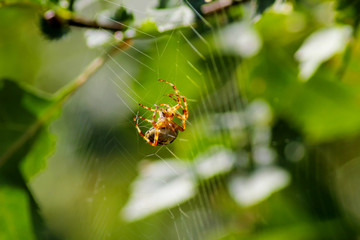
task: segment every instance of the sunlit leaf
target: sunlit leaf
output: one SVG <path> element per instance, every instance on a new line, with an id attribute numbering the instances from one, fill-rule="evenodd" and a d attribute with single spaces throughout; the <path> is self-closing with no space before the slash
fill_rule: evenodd
<path id="1" fill-rule="evenodd" d="M 91 48 L 99 47 L 104 45 L 109 42 L 112 38 L 112 34 L 105 30 L 88 30 L 85 32 L 86 42 L 88 47 Z"/>
<path id="2" fill-rule="evenodd" d="M 243 22 L 239 22 L 241 23 L 236 23 L 225 27 L 219 35 L 221 46 L 224 52 L 229 54 L 230 53 L 236 53 L 243 57 L 251 57 L 258 53 L 262 45 L 262 42 L 260 37 L 255 30 L 249 23 Z"/>
<path id="3" fill-rule="evenodd" d="M 308 37 L 300 48 L 295 55 L 296 59 L 300 62 L 300 71 L 299 75 L 302 80 L 306 80 L 309 79 L 320 65 L 322 63 L 327 60 L 331 57 L 336 53 L 343 51 L 351 35 L 352 29 L 348 26 L 343 26 L 341 27 L 335 27 L 324 29 L 319 30 Z"/>
<path id="4" fill-rule="evenodd" d="M 216 147 L 214 146 L 205 153 L 206 154 L 201 155 L 195 160 L 196 170 L 200 178 L 205 179 L 210 178 L 214 176 L 219 174 L 223 174 L 229 172 L 233 167 L 235 163 L 236 159 L 235 154 L 231 151 L 222 147 Z"/>
<path id="5" fill-rule="evenodd" d="M 185 201 L 194 196 L 195 192 L 195 187 L 192 175 L 189 167 L 184 162 L 173 160 L 166 160 L 152 163 L 146 163 L 140 170 L 139 176 L 132 185 L 132 194 L 129 201 L 124 208 L 121 214 L 123 218 L 129 221 L 134 221 L 145 217 L 156 212 L 173 207 Z"/>
<path id="6" fill-rule="evenodd" d="M 191 9 L 185 6 L 180 6 L 180 7 L 168 9 L 154 9 L 150 11 L 149 10 L 150 19 L 153 19 L 156 24 L 158 28 L 159 32 L 163 32 L 169 30 L 181 27 L 185 27 L 190 25 L 194 22 L 195 18 L 195 14 L 191 11 Z"/>
<path id="7" fill-rule="evenodd" d="M 237 176 L 232 178 L 229 183 L 229 190 L 234 199 L 242 206 L 249 206 L 254 205 L 265 199 L 275 192 L 287 186 L 290 182 L 290 177 L 289 173 L 282 169 L 275 167 L 269 167 L 265 168 L 261 168 L 252 173 L 247 176 Z"/>

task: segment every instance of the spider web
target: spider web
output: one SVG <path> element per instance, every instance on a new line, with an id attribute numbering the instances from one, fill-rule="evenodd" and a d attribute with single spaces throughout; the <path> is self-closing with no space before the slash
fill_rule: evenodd
<path id="1" fill-rule="evenodd" d="M 217 239 L 226 235 L 236 222 L 232 213 L 241 207 L 256 203 L 272 192 L 268 189 L 284 186 L 288 181 L 288 176 L 278 169 L 271 167 L 250 177 L 246 174 L 238 174 L 239 170 L 250 164 L 249 151 L 255 155 L 256 164 L 267 166 L 275 159 L 269 146 L 271 110 L 262 100 L 247 102 L 246 96 L 242 96 L 241 80 L 246 78 L 246 69 L 241 69 L 240 58 L 225 53 L 222 44 L 224 33 L 221 26 L 222 16 L 215 15 L 214 24 L 201 19 L 207 30 L 201 31 L 192 27 L 188 30 L 178 30 L 159 38 L 152 36 L 146 40 L 136 40 L 129 49 L 110 59 L 102 69 L 65 106 L 64 113 L 52 128 L 58 138 L 57 152 L 50 159 L 47 171 L 34 180 L 34 187 L 50 225 L 53 229 L 65 235 L 68 239 Z M 137 132 L 132 119 L 136 115 L 151 119 L 152 113 L 138 106 L 139 102 L 149 107 L 163 103 L 174 105 L 174 101 L 162 95 L 175 93 L 168 84 L 156 81 L 160 78 L 175 84 L 181 94 L 188 98 L 189 118 L 186 122 L 186 128 L 170 146 L 150 147 Z M 148 1 L 125 1 L 121 3 L 105 0 L 98 3 L 114 7 L 122 5 L 140 16 L 147 16 Z M 258 190 L 256 183 L 258 175 L 275 183 Z M 144 133 L 150 128 L 151 124 L 140 120 L 139 125 Z M 247 24 L 237 26 L 247 30 Z M 105 50 L 97 49 L 98 54 L 103 54 Z M 179 1 L 176 6 L 185 6 Z"/>

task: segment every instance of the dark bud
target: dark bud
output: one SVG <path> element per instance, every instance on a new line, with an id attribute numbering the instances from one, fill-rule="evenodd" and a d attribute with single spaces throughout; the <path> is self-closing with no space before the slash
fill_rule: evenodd
<path id="1" fill-rule="evenodd" d="M 116 21 L 119 22 L 126 24 L 128 24 L 134 20 L 134 18 L 133 13 L 129 11 L 123 7 L 121 7 L 117 9 L 116 10 L 112 17 L 111 18 Z"/>
<path id="2" fill-rule="evenodd" d="M 68 24 L 67 23 L 67 22 L 57 15 L 56 14 L 53 10 L 50 10 L 46 12 L 45 13 L 41 19 L 40 22 L 41 29 L 43 33 L 47 38 L 51 40 L 55 40 L 59 39 L 69 32 L 70 29 Z"/>

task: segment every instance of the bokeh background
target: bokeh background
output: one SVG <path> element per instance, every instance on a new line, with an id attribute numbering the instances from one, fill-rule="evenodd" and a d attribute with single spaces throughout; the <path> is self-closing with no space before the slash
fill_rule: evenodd
<path id="1" fill-rule="evenodd" d="M 239 1 L 208 14 L 207 10 L 227 1 L 150 1 L 82 0 L 72 1 L 2 0 L 0 7 L 0 239 L 207 239 L 266 239 L 358 239 L 360 219 L 359 199 L 360 147 L 360 67 L 358 31 L 360 0 Z M 172 144 L 155 148 L 146 143 L 136 131 L 133 116 L 152 117 L 150 112 L 138 106 L 139 102 L 150 107 L 164 103 L 174 105 L 174 101 L 162 95 L 174 93 L 169 85 L 159 82 L 160 78 L 175 84 L 188 103 L 189 115 L 185 129 Z M 128 19 L 126 32 L 114 34 L 134 38 L 130 47 L 112 55 L 107 54 L 108 50 L 117 46 L 113 32 L 98 28 L 65 26 L 66 30 L 56 41 L 44 29 L 43 14 L 50 9 L 62 16 L 68 16 L 70 4 L 74 13 L 87 19 L 109 20 L 117 9 L 125 9 L 134 17 Z M 105 64 L 68 98 L 59 104 L 58 95 L 81 74 L 92 61 L 99 56 L 108 56 Z M 40 130 L 34 133 L 31 129 L 48 113 Z M 144 133 L 152 126 L 140 120 L 139 125 Z"/>

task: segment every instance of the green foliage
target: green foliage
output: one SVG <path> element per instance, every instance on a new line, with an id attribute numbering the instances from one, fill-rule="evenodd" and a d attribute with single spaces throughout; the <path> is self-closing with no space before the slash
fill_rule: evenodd
<path id="1" fill-rule="evenodd" d="M 53 146 L 46 141 L 50 141 L 49 137 L 44 135 L 47 130 L 43 130 L 42 134 L 38 135 L 44 124 L 45 119 L 40 120 L 40 116 L 43 117 L 44 113 L 52 106 L 52 102 L 29 91 L 24 90 L 18 86 L 15 82 L 7 80 L 1 80 L 0 98 L 1 114 L 0 120 L 2 131 L 0 138 L 1 146 L 0 151 L 1 167 L 2 174 L 9 175 L 6 171 L 15 167 L 25 158 L 27 159 L 24 170 L 29 178 L 35 174 L 45 166 L 46 157 L 48 151 L 52 152 Z"/>
<path id="2" fill-rule="evenodd" d="M 29 209 L 28 196 L 24 191 L 20 189 L 7 186 L 0 185 L 0 209 L 1 213 L 0 220 L 0 239 L 27 240 L 32 240 L 36 239 L 33 232 L 30 212 Z"/>
<path id="3" fill-rule="evenodd" d="M 46 125 L 40 132 L 33 144 L 31 149 L 23 160 L 21 164 L 21 170 L 24 176 L 28 180 L 30 180 L 40 172 L 46 168 L 48 158 L 52 155 L 55 149 L 55 144 L 56 140 L 54 136 L 50 132 L 49 134 L 48 125 Z"/>
<path id="4" fill-rule="evenodd" d="M 339 0 L 338 3 L 338 8 L 340 11 L 337 17 L 339 21 L 343 22 L 347 24 L 353 25 L 355 29 L 353 30 L 356 32 L 360 22 L 359 12 L 360 10 L 360 1 L 352 0 Z"/>
<path id="5" fill-rule="evenodd" d="M 360 57 L 356 35 L 359 5 L 358 1 L 241 1 L 209 15 L 201 14 L 201 7 L 209 1 L 188 1 L 177 6 L 177 1 L 160 1 L 155 9 L 134 10 L 96 2 L 84 8 L 73 9 L 74 1 L 70 1 L 70 11 L 62 7 L 63 1 L 3 1 L 0 10 L 0 210 L 0 239 L 45 239 L 51 236 L 45 226 L 67 239 L 241 239 L 356 239 L 359 234 L 358 208 L 352 205 L 360 196 L 351 189 L 343 194 L 345 183 L 353 187 L 357 182 L 346 183 L 350 175 L 357 179 L 359 169 L 345 167 L 359 157 L 360 115 L 359 93 Z M 158 78 L 172 82 L 187 100 L 189 112 L 186 128 L 171 145 L 155 148 L 147 144 L 137 133 L 132 119 L 135 115 L 152 119 L 153 112 L 140 108 L 138 102 L 150 107 L 162 104 L 174 105 L 174 100 L 163 95 L 173 93 L 171 86 L 158 82 Z M 119 22 L 130 26 L 121 33 L 98 26 L 102 21 L 91 21 L 98 12 L 113 12 L 110 23 Z M 316 33 L 334 28 L 351 29 L 337 32 L 331 39 L 311 38 Z M 307 63 L 297 56 L 307 41 L 315 43 Z M 80 76 L 72 80 L 59 73 L 59 82 L 55 82 L 53 71 L 64 73 L 71 70 Z M 300 76 L 305 64 L 314 63 L 307 79 Z M 72 28 L 70 19 L 73 15 L 85 17 Z M 61 93 L 47 98 L 45 85 Z M 150 122 L 140 121 L 140 128 L 145 133 L 151 126 Z M 52 53 L 72 49 L 65 59 Z M 90 66 L 84 70 L 82 62 L 68 61 L 73 58 L 81 59 Z M 105 53 L 91 62 L 92 55 Z M 86 47 L 102 46 L 102 49 L 91 50 Z M 48 38 L 59 41 L 44 41 L 42 33 Z M 63 12 L 67 17 L 56 15 L 55 11 Z M 61 117 L 53 124 L 54 120 L 61 112 Z M 96 31 L 82 31 L 90 28 Z"/>
<path id="6" fill-rule="evenodd" d="M 28 8 L 0 7 L 0 27 L 1 31 L 0 50 L 1 54 L 0 63 L 0 78 L 10 78 L 16 81 L 32 84 L 35 82 L 40 63 L 40 58 L 39 54 L 40 50 L 40 45 L 39 41 L 42 37 L 38 33 L 38 26 L 37 15 L 35 10 L 32 6 Z"/>
<path id="7" fill-rule="evenodd" d="M 39 225 L 41 218 L 39 218 L 38 213 L 30 213 L 30 209 L 34 212 L 38 211 L 37 207 L 27 188 L 26 182 L 45 168 L 46 164 L 47 158 L 53 151 L 55 142 L 50 136 L 47 131 L 47 119 L 43 117 L 53 103 L 49 100 L 21 87 L 15 82 L 8 80 L 0 80 L 0 120 L 1 130 L 0 141 L 1 145 L 0 152 L 0 205 L 5 208 L 0 221 L 0 235 L 6 239 L 33 239 L 32 234 L 32 225 Z M 44 226 L 41 226 L 37 231 L 44 232 Z M 23 175 L 20 174 L 20 167 Z M 30 219 L 35 216 L 38 217 Z"/>

